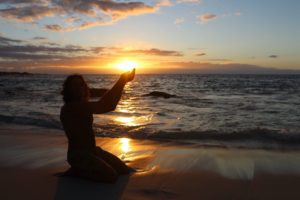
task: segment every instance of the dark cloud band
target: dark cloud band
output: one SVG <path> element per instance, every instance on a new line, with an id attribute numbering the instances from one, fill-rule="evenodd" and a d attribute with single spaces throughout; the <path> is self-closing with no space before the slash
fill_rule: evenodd
<path id="1" fill-rule="evenodd" d="M 5 0 L 0 2 L 0 6 L 5 7 L 0 10 L 0 17 L 6 19 L 15 20 L 23 22 L 34 22 L 45 17 L 51 17 L 55 16 L 60 18 L 65 23 L 45 25 L 45 29 L 58 32 L 61 31 L 69 31 L 88 28 L 92 26 L 111 24 L 128 17 L 128 16 L 144 14 L 156 12 L 162 5 L 158 3 L 156 4 L 151 3 L 147 4 L 141 1 L 137 1 L 95 0 L 43 0 L 39 1 L 33 0 Z M 79 20 L 75 20 L 70 26 L 65 26 L 66 22 L 75 16 L 78 16 Z"/>

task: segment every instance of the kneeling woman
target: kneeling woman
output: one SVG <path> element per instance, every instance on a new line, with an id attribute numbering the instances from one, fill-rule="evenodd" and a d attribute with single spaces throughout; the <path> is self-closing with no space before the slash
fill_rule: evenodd
<path id="1" fill-rule="evenodd" d="M 105 93 L 99 101 L 93 102 L 89 101 L 89 87 L 81 75 L 71 75 L 65 80 L 62 93 L 65 104 L 61 107 L 60 119 L 63 125 L 64 130 L 68 139 L 68 149 L 67 160 L 71 166 L 70 173 L 85 178 L 100 181 L 112 183 L 116 181 L 119 175 L 129 173 L 129 167 L 116 156 L 96 146 L 94 133 L 92 128 L 93 120 L 93 114 L 100 114 L 109 112 L 115 110 L 116 107 L 121 97 L 123 89 L 127 82 L 132 81 L 135 75 L 135 70 L 131 70 L 133 71 L 122 74 L 119 79 L 112 88 L 112 89 Z"/>

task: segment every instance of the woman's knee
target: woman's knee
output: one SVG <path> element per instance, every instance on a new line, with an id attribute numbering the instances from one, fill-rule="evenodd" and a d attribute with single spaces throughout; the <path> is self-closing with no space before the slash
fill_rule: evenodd
<path id="1" fill-rule="evenodd" d="M 96 151 L 98 158 L 99 158 L 103 160 L 108 164 L 115 170 L 116 170 L 118 174 L 122 175 L 125 174 L 129 174 L 130 170 L 128 166 L 119 158 L 115 155 L 107 151 L 103 150 L 100 148 L 96 150 L 97 152 Z"/>
<path id="2" fill-rule="evenodd" d="M 118 177 L 118 173 L 114 170 L 108 174 L 107 181 L 110 183 L 115 183 L 117 181 Z"/>
<path id="3" fill-rule="evenodd" d="M 109 183 L 114 183 L 116 182 L 118 178 L 118 174 L 115 170 L 111 168 L 112 169 L 109 169 L 101 171 L 95 171 L 94 176 L 93 176 L 96 181 L 104 182 Z"/>

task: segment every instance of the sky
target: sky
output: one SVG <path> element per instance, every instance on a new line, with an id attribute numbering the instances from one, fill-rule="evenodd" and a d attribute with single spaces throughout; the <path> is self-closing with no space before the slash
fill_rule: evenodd
<path id="1" fill-rule="evenodd" d="M 146 1 L 138 0 L 5 0 L 0 0 L 0 71 L 21 71 L 51 73 L 119 73 L 121 67 L 126 63 L 136 67 L 139 73 L 283 73 L 300 71 L 300 0 L 150 0 Z"/>

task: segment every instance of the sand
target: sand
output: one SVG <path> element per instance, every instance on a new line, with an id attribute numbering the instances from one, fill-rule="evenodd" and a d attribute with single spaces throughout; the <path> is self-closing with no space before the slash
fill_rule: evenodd
<path id="1" fill-rule="evenodd" d="M 69 166 L 66 161 L 67 141 L 62 131 L 37 128 L 25 126 L 17 126 L 13 127 L 0 125 L 0 199 L 70 199 L 74 200 L 81 199 L 204 199 L 293 199 L 300 199 L 300 152 L 294 151 L 279 151 L 205 147 L 199 145 L 166 141 L 137 140 L 114 138 L 97 138 L 97 145 L 113 153 L 121 158 L 138 171 L 129 175 L 120 177 L 116 184 L 106 184 L 70 177 L 58 177 L 53 174 L 66 170 Z"/>

